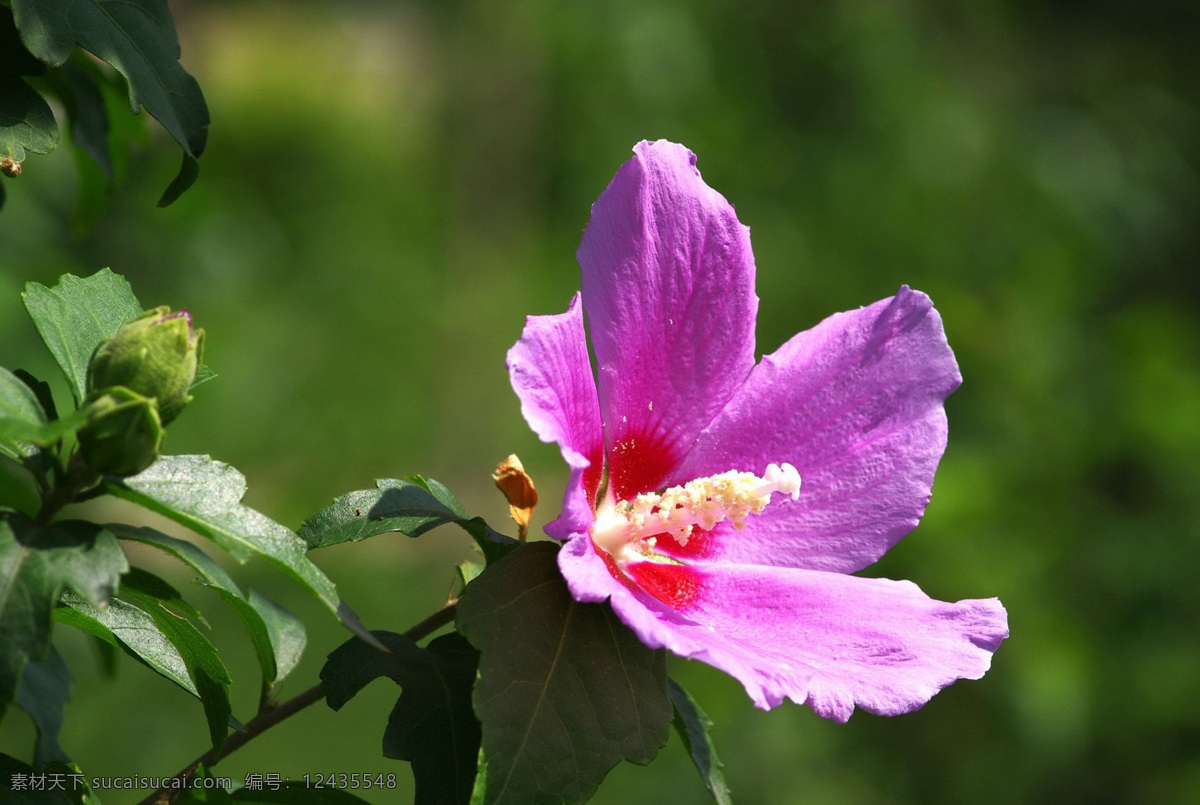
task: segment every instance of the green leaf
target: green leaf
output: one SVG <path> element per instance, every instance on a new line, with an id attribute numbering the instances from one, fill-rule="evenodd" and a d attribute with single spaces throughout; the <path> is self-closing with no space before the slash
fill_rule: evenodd
<path id="1" fill-rule="evenodd" d="M 27 469 L 18 461 L 5 454 L 0 456 L 0 508 L 12 508 L 33 518 L 41 505 L 41 499 L 36 484 Z M 3 445 L 0 445 L 0 453 L 4 453 Z"/>
<path id="2" fill-rule="evenodd" d="M 63 709 L 70 696 L 70 689 L 73 679 L 63 659 L 52 645 L 45 659 L 29 662 L 23 671 L 16 698 L 17 705 L 29 715 L 35 724 L 37 735 L 34 757 L 34 765 L 39 768 L 52 761 L 70 762 L 58 741 L 63 723 Z"/>
<path id="3" fill-rule="evenodd" d="M 337 611 L 338 599 L 334 585 L 305 555 L 305 543 L 290 530 L 260 513 L 240 504 L 246 490 L 245 477 L 233 467 L 205 456 L 163 456 L 146 471 L 118 482 L 109 481 L 108 491 L 167 517 L 211 540 L 242 562 L 256 555 L 265 558 L 308 588 L 332 611 Z"/>
<path id="4" fill-rule="evenodd" d="M 227 735 L 231 713 L 229 694 L 230 678 L 214 646 L 190 621 L 167 608 L 167 603 L 141 591 L 123 586 L 119 598 L 114 598 L 106 609 L 98 609 L 68 594 L 61 598 L 66 607 L 56 610 L 55 618 L 121 647 L 162 675 L 199 698 L 203 704 L 214 749 L 218 749 Z"/>
<path id="5" fill-rule="evenodd" d="M 0 5 L 0 75 L 40 76 L 46 72 L 46 66 L 39 60 L 30 54 L 21 41 L 10 9 Z"/>
<path id="6" fill-rule="evenodd" d="M 17 76 L 0 74 L 0 160 L 10 160 L 18 166 L 26 159 L 26 151 L 45 155 L 54 149 L 59 139 L 59 130 L 50 107 L 38 92 Z"/>
<path id="7" fill-rule="evenodd" d="M 49 775 L 60 775 L 64 782 L 65 794 L 71 805 L 101 805 L 99 797 L 95 794 L 78 764 L 55 761 L 45 767 L 49 785 Z"/>
<path id="8" fill-rule="evenodd" d="M 54 66 L 62 65 L 77 44 L 117 69 L 129 81 L 130 101 L 135 112 L 143 107 L 167 129 L 193 161 L 204 151 L 210 119 L 208 109 L 198 82 L 179 65 L 180 48 L 167 0 L 13 0 L 13 10 L 22 39 L 29 51 L 43 61 Z"/>
<path id="9" fill-rule="evenodd" d="M 473 536 L 491 560 L 518 543 L 496 532 L 480 518 L 471 518 L 450 491 L 438 482 L 416 476 L 409 480 L 384 479 L 376 481 L 376 489 L 356 491 L 337 498 L 333 504 L 305 521 L 298 533 L 312 549 L 361 540 L 384 533 L 397 532 L 416 538 L 441 525 L 457 524 Z"/>
<path id="10" fill-rule="evenodd" d="M 198 698 L 198 692 L 187 671 L 186 665 L 179 652 L 161 632 L 150 615 L 139 608 L 118 599 L 113 599 L 105 609 L 101 610 L 74 596 L 67 594 L 61 598 L 62 605 L 54 611 L 54 620 L 94 636 L 123 651 Z"/>
<path id="11" fill-rule="evenodd" d="M 157 203 L 158 208 L 166 207 L 173 203 L 196 182 L 199 172 L 199 162 L 195 157 L 185 152 L 182 156 L 182 161 L 180 169 L 176 176 L 162 194 Z"/>
<path id="12" fill-rule="evenodd" d="M 261 704 L 265 702 L 274 684 L 288 675 L 299 661 L 306 643 L 306 636 L 303 623 L 289 612 L 252 590 L 248 599 L 229 575 L 210 557 L 192 543 L 163 534 L 151 528 L 130 526 L 122 524 L 109 524 L 108 528 L 121 539 L 137 541 L 163 550 L 189 565 L 201 576 L 196 583 L 214 590 L 236 613 L 246 628 L 256 652 L 263 677 Z"/>
<path id="13" fill-rule="evenodd" d="M 46 416 L 34 390 L 12 372 L 0 367 L 0 453 L 22 462 L 31 452 L 29 446 L 21 443 L 28 441 L 29 434 L 38 435 L 46 425 Z"/>
<path id="14" fill-rule="evenodd" d="M 667 741 L 672 709 L 667 693 L 666 654 L 646 647 L 616 617 L 608 605 L 575 602 L 557 568 L 557 543 L 539 542 L 523 545 L 491 567 L 467 587 L 457 607 L 457 627 L 481 653 L 480 676 L 475 688 L 474 707 L 482 722 L 482 747 L 487 760 L 486 803 L 554 804 L 583 802 L 591 797 L 609 770 L 623 759 L 647 764 Z"/>
<path id="15" fill-rule="evenodd" d="M 0 798 L 4 805 L 79 805 L 73 802 L 68 791 L 55 789 L 51 791 L 48 786 L 40 790 L 27 790 L 30 784 L 30 779 L 35 772 L 33 768 L 23 762 L 4 753 L 0 753 Z M 65 787 L 69 789 L 71 782 L 68 777 Z"/>
<path id="16" fill-rule="evenodd" d="M 140 314 L 142 309 L 127 280 L 105 268 L 86 278 L 80 278 L 70 274 L 63 275 L 53 289 L 33 282 L 27 284 L 23 296 L 25 306 L 39 333 L 64 373 L 77 404 L 82 402 L 86 394 L 86 371 L 91 355 L 100 342 L 113 336 L 124 322 Z"/>
<path id="17" fill-rule="evenodd" d="M 109 142 L 110 125 L 103 92 L 104 79 L 96 65 L 85 58 L 72 58 L 63 64 L 62 73 L 65 89 L 63 100 L 70 123 L 69 127 L 74 144 L 94 162 L 110 186 L 114 182 L 115 176 L 113 160 Z"/>
<path id="18" fill-rule="evenodd" d="M 240 504 L 246 490 L 245 477 L 233 467 L 205 456 L 164 456 L 142 473 L 119 481 L 106 481 L 107 491 L 163 515 L 211 540 L 242 562 L 256 555 L 275 565 L 307 588 L 354 633 L 371 638 L 353 611 L 339 599 L 335 586 L 305 554 L 306 545 L 294 532 L 260 513 Z"/>
<path id="19" fill-rule="evenodd" d="M 275 659 L 276 670 L 270 684 L 285 678 L 294 669 L 301 659 L 306 643 L 306 634 L 303 622 L 284 608 L 251 588 L 249 592 L 249 603 L 260 617 L 266 628 Z"/>
<path id="20" fill-rule="evenodd" d="M 718 805 L 732 805 L 730 792 L 723 776 L 722 765 L 717 756 L 710 732 L 713 723 L 682 686 L 671 677 L 668 681 L 668 690 L 674 709 L 673 725 L 687 749 L 702 779 Z"/>
<path id="21" fill-rule="evenodd" d="M 105 603 L 117 588 L 120 575 L 128 569 L 128 563 L 115 538 L 97 525 L 75 521 L 63 521 L 39 528 L 25 515 L 0 510 L 0 718 L 15 696 L 21 675 L 28 661 L 43 659 L 48 652 L 52 610 L 64 588 L 69 587 L 97 605 Z"/>
<path id="22" fill-rule="evenodd" d="M 135 590 L 127 590 L 123 585 L 120 594 L 122 599 L 150 614 L 159 629 L 175 647 L 184 661 L 189 676 L 204 707 L 213 748 L 218 753 L 228 733 L 230 718 L 232 713 L 229 695 L 230 677 L 213 644 L 189 621 L 167 607 L 171 601 L 160 600 Z"/>
<path id="23" fill-rule="evenodd" d="M 452 633 L 434 639 L 424 650 L 404 635 L 381 631 L 373 633 L 392 653 L 383 653 L 355 637 L 331 653 L 320 675 L 328 706 L 336 711 L 373 680 L 385 675 L 400 684 L 403 690 L 389 718 L 383 738 L 384 756 L 411 762 L 416 785 L 415 805 L 469 803 L 480 742 L 480 727 L 472 708 L 471 696 L 479 655 L 461 635 Z"/>

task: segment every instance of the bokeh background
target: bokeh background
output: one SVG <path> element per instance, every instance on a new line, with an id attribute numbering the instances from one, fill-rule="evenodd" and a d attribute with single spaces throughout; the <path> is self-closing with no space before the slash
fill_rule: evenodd
<path id="1" fill-rule="evenodd" d="M 639 138 L 672 138 L 696 150 L 705 179 L 729 198 L 751 230 L 760 279 L 759 351 L 767 351 L 830 313 L 876 301 L 907 283 L 933 296 L 966 381 L 948 403 L 951 440 L 922 526 L 866 575 L 912 578 L 935 598 L 1001 597 L 1013 629 L 985 680 L 955 684 L 920 712 L 889 720 L 858 712 L 846 726 L 824 722 L 798 706 L 756 712 L 736 683 L 703 665 L 674 661 L 673 670 L 712 716 L 729 783 L 739 803 L 1179 803 L 1200 801 L 1200 95 L 1194 3 L 896 2 L 445 1 L 441 2 L 176 2 L 184 63 L 204 88 L 214 121 L 198 184 L 168 210 L 153 205 L 177 167 L 177 151 L 154 125 L 103 212 L 81 225 L 71 149 L 29 160 L 0 214 L 0 364 L 53 373 L 18 302 L 22 283 L 110 266 L 129 277 L 144 305 L 188 306 L 208 332 L 208 363 L 219 373 L 169 433 L 170 452 L 209 452 L 247 473 L 250 503 L 293 527 L 336 495 L 382 478 L 421 473 L 446 481 L 473 511 L 503 524 L 507 511 L 488 474 L 511 451 L 521 455 L 544 495 L 535 526 L 555 516 L 564 473 L 554 447 L 539 444 L 523 423 L 502 364 L 527 314 L 560 312 L 579 283 L 574 253 L 592 202 Z M 201 707 L 154 674 L 124 659 L 111 686 L 87 642 L 57 630 L 77 680 L 62 742 L 90 775 L 170 774 L 205 748 Z M 409 799 L 408 766 L 380 757 L 380 735 L 397 689 L 379 681 L 337 715 L 320 704 L 218 765 L 218 774 L 396 771 L 402 791 L 372 795 L 379 804 Z M 416 541 L 389 536 L 315 555 L 371 627 L 402 630 L 442 603 L 468 540 L 447 530 Z M 596 803 L 705 803 L 708 797 L 675 737 L 652 766 L 614 769 Z M 306 688 L 345 633 L 294 585 L 253 562 L 235 574 L 303 615 L 310 625 L 309 654 L 281 694 Z M 192 589 L 234 674 L 235 713 L 251 716 L 258 686 L 252 649 L 214 596 Z M 0 749 L 26 756 L 33 729 L 14 711 L 5 722 Z M 185 587 L 187 572 L 140 552 L 137 559 Z M 132 803 L 138 797 L 109 791 L 105 803 Z"/>

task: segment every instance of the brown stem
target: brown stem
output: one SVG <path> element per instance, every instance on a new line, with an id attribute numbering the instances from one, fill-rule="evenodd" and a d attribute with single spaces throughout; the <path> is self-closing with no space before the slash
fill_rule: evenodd
<path id="1" fill-rule="evenodd" d="M 275 707 L 262 711 L 245 725 L 245 731 L 236 732 L 227 739 L 219 753 L 211 749 L 191 763 L 172 778 L 173 784 L 156 790 L 141 801 L 138 805 L 170 805 L 185 790 L 187 783 L 194 775 L 201 763 L 208 769 L 267 730 L 325 697 L 321 687 L 317 684 Z M 426 618 L 405 632 L 404 636 L 415 641 L 420 640 L 453 620 L 457 602 L 449 602 L 446 606 Z"/>

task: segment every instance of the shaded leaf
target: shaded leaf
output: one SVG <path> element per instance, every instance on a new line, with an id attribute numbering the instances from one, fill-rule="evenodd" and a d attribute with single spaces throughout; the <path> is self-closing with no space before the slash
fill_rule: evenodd
<path id="1" fill-rule="evenodd" d="M 668 690 L 674 709 L 673 724 L 706 786 L 718 805 L 732 805 L 730 792 L 723 776 L 722 765 L 717 756 L 710 733 L 712 722 L 682 686 L 671 677 L 668 681 Z"/>
<path id="2" fill-rule="evenodd" d="M 59 130 L 50 107 L 40 94 L 22 79 L 14 75 L 0 74 L 0 161 L 9 160 L 19 166 L 25 160 L 27 152 L 46 154 L 54 149 L 59 139 Z"/>
<path id="3" fill-rule="evenodd" d="M 129 81 L 130 99 L 135 112 L 143 107 L 164 126 L 194 161 L 204 151 L 210 119 L 208 109 L 198 83 L 179 63 L 180 48 L 167 0 L 13 0 L 12 6 L 22 39 L 29 51 L 46 63 L 56 66 L 63 64 L 77 44 L 117 69 Z"/>
<path id="4" fill-rule="evenodd" d="M 0 753 L 0 801 L 7 805 L 78 805 L 77 801 L 73 803 L 67 792 L 62 790 L 24 790 L 29 779 L 34 773 L 34 769 L 23 762 L 4 753 Z"/>
<path id="5" fill-rule="evenodd" d="M 416 805 L 469 803 L 480 742 L 480 729 L 470 701 L 479 655 L 460 634 L 452 633 L 436 638 L 424 649 L 403 635 L 381 631 L 373 633 L 392 653 L 383 653 L 355 637 L 331 653 L 321 673 L 322 688 L 329 706 L 336 711 L 373 680 L 385 675 L 400 684 L 403 690 L 389 718 L 383 738 L 384 756 L 411 762 L 416 785 L 415 800 Z"/>
<path id="6" fill-rule="evenodd" d="M 117 645 L 201 700 L 205 712 L 214 749 L 224 742 L 230 722 L 229 676 L 214 646 L 191 622 L 166 608 L 163 602 L 143 592 L 122 587 L 120 598 L 113 599 L 107 608 L 100 610 L 70 595 L 64 595 L 62 601 L 66 606 L 55 611 L 56 619 Z"/>
<path id="7" fill-rule="evenodd" d="M 83 58 L 72 58 L 63 64 L 62 71 L 65 86 L 64 103 L 70 124 L 71 137 L 75 145 L 94 162 L 110 185 L 115 181 L 114 167 L 109 140 L 109 119 L 102 88 L 103 80 L 96 65 Z"/>
<path id="8" fill-rule="evenodd" d="M 182 155 L 182 161 L 180 169 L 176 176 L 162 194 L 157 203 L 157 207 L 167 207 L 175 201 L 195 183 L 199 173 L 199 161 L 187 152 Z"/>
<path id="9" fill-rule="evenodd" d="M 70 696 L 70 689 L 73 679 L 63 659 L 57 650 L 52 646 L 44 659 L 28 662 L 22 674 L 16 698 L 17 705 L 29 715 L 35 724 L 37 735 L 33 764 L 40 769 L 51 761 L 70 762 L 58 741 L 63 723 L 63 709 Z"/>
<path id="10" fill-rule="evenodd" d="M 5 431 L 10 421 L 35 430 L 46 423 L 46 416 L 36 394 L 30 386 L 9 370 L 0 367 L 0 438 L 5 438 Z"/>
<path id="11" fill-rule="evenodd" d="M 516 545 L 516 541 L 493 530 L 480 518 L 471 518 L 448 488 L 436 481 L 415 476 L 408 480 L 384 479 L 376 481 L 376 489 L 356 491 L 337 498 L 333 504 L 305 521 L 298 533 L 312 549 L 361 540 L 384 533 L 399 532 L 411 537 L 418 537 L 440 525 L 455 524 L 463 528 L 474 538 L 491 561 Z"/>
<path id="12" fill-rule="evenodd" d="M 579 604 L 571 596 L 557 568 L 557 543 L 539 542 L 523 545 L 488 569 L 467 587 L 457 607 L 457 627 L 481 653 L 480 672 L 474 695 L 475 710 L 482 722 L 482 746 L 488 762 L 484 803 L 578 803 L 589 799 L 610 769 L 623 759 L 642 764 L 650 762 L 667 740 L 672 711 L 667 692 L 666 654 L 646 647 L 616 617 L 607 604 Z"/>
<path id="13" fill-rule="evenodd" d="M 46 72 L 46 65 L 29 53 L 20 39 L 11 9 L 0 5 L 0 75 L 40 76 Z"/>
<path id="14" fill-rule="evenodd" d="M 33 518 L 41 505 L 41 500 L 36 483 L 23 464 L 8 456 L 0 443 L 0 508 L 12 508 Z"/>
<path id="15" fill-rule="evenodd" d="M 53 762 L 46 765 L 45 772 L 49 775 L 62 775 L 64 780 L 65 794 L 71 805 L 101 805 L 100 799 L 94 792 L 78 764 L 62 762 Z"/>
<path id="16" fill-rule="evenodd" d="M 167 535 L 147 527 L 135 527 L 123 524 L 111 524 L 107 527 L 119 538 L 147 544 L 169 553 L 192 567 L 200 576 L 197 583 L 214 590 L 235 612 L 246 628 L 256 652 L 263 678 L 262 699 L 269 695 L 272 686 L 293 670 L 301 656 L 307 639 L 302 622 L 278 605 L 252 591 L 248 599 L 229 575 L 210 557 L 194 544 Z"/>
<path id="17" fill-rule="evenodd" d="M 77 403 L 81 403 L 86 394 L 86 371 L 91 355 L 100 342 L 113 336 L 124 322 L 140 314 L 142 309 L 127 280 L 105 268 L 86 278 L 80 278 L 70 274 L 63 275 L 53 289 L 34 282 L 27 283 L 23 297 L 25 306 L 43 340 L 62 369 Z"/>
<path id="18" fill-rule="evenodd" d="M 69 587 L 97 605 L 107 601 L 117 588 L 120 575 L 128 569 L 127 561 L 115 538 L 99 526 L 78 521 L 63 521 L 39 528 L 25 515 L 0 510 L 0 718 L 15 696 L 20 676 L 28 661 L 43 659 L 48 651 L 52 610 L 64 588 Z"/>

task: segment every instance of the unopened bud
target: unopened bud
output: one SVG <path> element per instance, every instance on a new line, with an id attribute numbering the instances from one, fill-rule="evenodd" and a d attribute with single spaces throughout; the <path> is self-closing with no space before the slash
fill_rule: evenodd
<path id="1" fill-rule="evenodd" d="M 524 541 L 532 514 L 538 502 L 538 496 L 532 479 L 525 471 L 518 457 L 514 453 L 498 465 L 493 475 L 496 485 L 505 496 L 510 506 L 510 514 L 518 526 L 519 538 Z"/>
<path id="2" fill-rule="evenodd" d="M 119 386 L 156 401 L 161 424 L 165 425 L 175 419 L 192 398 L 188 391 L 194 381 L 202 356 L 204 333 L 203 329 L 193 330 L 190 312 L 185 310 L 174 312 L 164 306 L 146 312 L 123 325 L 114 337 L 102 343 L 94 353 L 88 367 L 87 383 L 89 394 L 107 391 L 110 387 Z"/>
<path id="3" fill-rule="evenodd" d="M 124 387 L 116 386 L 89 396 L 87 403 L 88 422 L 78 433 L 80 455 L 89 468 L 102 475 L 125 476 L 137 474 L 151 465 L 159 455 L 164 435 L 157 406 L 154 401 Z"/>

